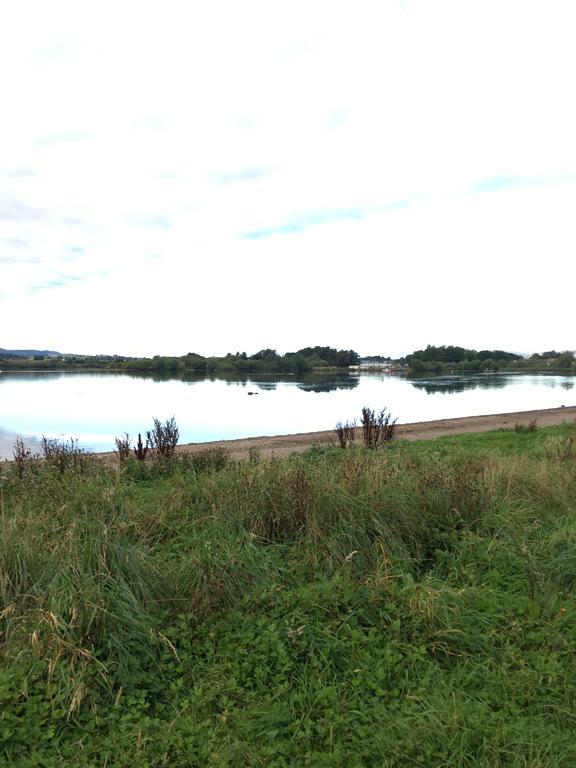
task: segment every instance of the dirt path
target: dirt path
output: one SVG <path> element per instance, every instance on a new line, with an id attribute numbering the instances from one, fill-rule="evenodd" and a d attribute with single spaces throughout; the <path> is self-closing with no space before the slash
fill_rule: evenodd
<path id="1" fill-rule="evenodd" d="M 567 422 L 576 423 L 576 406 L 550 409 L 448 419 L 397 425 L 397 436 L 407 440 L 431 439 L 444 436 L 512 428 L 517 424 L 526 425 L 535 420 L 538 426 L 548 426 Z M 241 459 L 248 458 L 250 451 L 255 449 L 263 457 L 280 457 L 305 451 L 311 447 L 318 445 L 336 444 L 336 436 L 332 430 L 325 431 L 276 436 L 266 436 L 215 442 L 186 444 L 178 447 L 178 451 L 196 451 L 216 446 L 221 446 L 230 450 L 232 458 Z M 106 457 L 115 454 L 101 454 Z M 358 429 L 358 439 L 362 438 Z"/>

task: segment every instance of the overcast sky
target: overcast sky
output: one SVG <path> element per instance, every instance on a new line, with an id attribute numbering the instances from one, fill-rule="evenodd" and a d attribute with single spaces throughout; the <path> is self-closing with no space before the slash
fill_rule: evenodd
<path id="1" fill-rule="evenodd" d="M 576 242 L 575 2 L 548 0 L 403 0 L 306 0 L 102 1 L 19 0 L 0 5 L 0 348 L 52 348 L 66 352 L 137 354 L 215 354 L 272 347 L 284 352 L 315 343 L 355 349 L 362 354 L 400 355 L 430 343 L 527 352 L 574 348 L 574 289 Z"/>

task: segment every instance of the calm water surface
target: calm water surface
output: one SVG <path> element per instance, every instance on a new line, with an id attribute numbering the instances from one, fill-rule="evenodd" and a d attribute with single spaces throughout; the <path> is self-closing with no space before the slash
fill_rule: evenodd
<path id="1" fill-rule="evenodd" d="M 114 449 L 114 438 L 128 432 L 132 437 L 150 428 L 153 416 L 162 420 L 174 415 L 180 428 L 180 442 L 195 442 L 332 429 L 336 422 L 358 417 L 363 405 L 376 409 L 386 405 L 400 423 L 574 405 L 576 401 L 573 378 L 555 375 L 479 375 L 409 379 L 393 375 L 373 374 L 238 377 L 225 379 L 198 375 L 181 379 L 162 379 L 124 374 L 70 372 L 66 373 L 0 373 L 0 458 L 11 457 L 16 435 L 22 435 L 32 450 L 38 450 L 42 435 L 52 438 L 76 438 L 82 447 L 96 452 Z"/>

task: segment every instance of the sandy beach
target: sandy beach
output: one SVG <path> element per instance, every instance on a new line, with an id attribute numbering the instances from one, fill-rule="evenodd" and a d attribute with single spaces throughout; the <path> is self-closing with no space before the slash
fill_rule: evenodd
<path id="1" fill-rule="evenodd" d="M 445 436 L 504 429 L 513 429 L 516 424 L 527 425 L 534 421 L 540 427 L 560 424 L 564 422 L 576 424 L 576 406 L 457 418 L 402 424 L 397 426 L 397 437 L 406 440 L 432 439 Z M 294 453 L 301 453 L 315 446 L 337 445 L 336 435 L 333 430 L 273 436 L 263 436 L 231 440 L 185 444 L 178 446 L 177 450 L 193 452 L 216 446 L 225 447 L 234 459 L 247 459 L 252 451 L 258 451 L 262 457 L 282 457 Z M 357 440 L 361 442 L 361 430 L 357 427 Z M 113 457 L 115 453 L 103 453 L 102 457 Z"/>

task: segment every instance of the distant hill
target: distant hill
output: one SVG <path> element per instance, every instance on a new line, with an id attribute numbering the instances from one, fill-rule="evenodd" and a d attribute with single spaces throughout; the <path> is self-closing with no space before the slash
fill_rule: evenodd
<path id="1" fill-rule="evenodd" d="M 0 348 L 0 357 L 32 357 L 37 355 L 47 357 L 60 357 L 62 353 L 56 351 L 46 350 L 11 350 Z"/>

